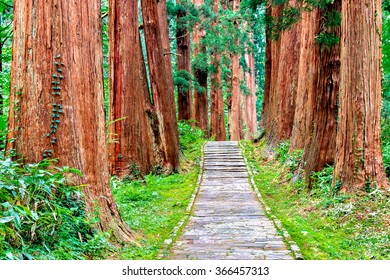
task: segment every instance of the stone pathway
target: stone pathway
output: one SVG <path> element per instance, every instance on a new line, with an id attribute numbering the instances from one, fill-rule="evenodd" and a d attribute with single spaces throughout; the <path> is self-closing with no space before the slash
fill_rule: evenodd
<path id="1" fill-rule="evenodd" d="M 204 171 L 198 195 L 194 205 L 193 211 L 188 223 L 179 239 L 172 248 L 169 259 L 198 259 L 202 260 L 213 259 L 263 259 L 278 260 L 293 259 L 286 245 L 272 223 L 266 216 L 255 194 L 251 188 L 246 167 L 237 142 L 210 142 L 204 148 Z"/>

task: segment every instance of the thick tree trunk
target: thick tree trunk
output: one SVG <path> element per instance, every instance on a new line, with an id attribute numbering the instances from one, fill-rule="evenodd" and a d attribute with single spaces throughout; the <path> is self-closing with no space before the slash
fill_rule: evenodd
<path id="1" fill-rule="evenodd" d="M 300 24 L 296 24 L 286 30 L 281 32 L 277 38 L 273 38 L 272 31 L 269 27 L 267 33 L 266 68 L 265 95 L 263 107 L 263 115 L 262 126 L 265 130 L 270 147 L 290 138 L 292 132 L 295 110 L 295 100 L 297 91 L 298 77 L 298 66 L 300 43 Z M 269 1 L 266 13 L 276 19 L 282 14 L 283 9 L 287 6 L 294 6 L 298 5 L 296 0 L 289 0 L 283 5 L 272 5 L 272 1 Z"/>
<path id="2" fill-rule="evenodd" d="M 270 94 L 274 96 L 276 101 L 274 109 L 276 114 L 274 119 L 272 118 L 273 123 L 271 131 L 269 133 L 269 142 L 273 145 L 277 144 L 290 138 L 292 132 L 295 110 L 295 105 L 298 80 L 298 66 L 300 43 L 300 22 L 298 24 L 291 26 L 290 29 L 283 31 L 280 35 L 280 47 L 279 60 L 276 79 Z M 285 5 L 297 6 L 296 0 L 288 0 Z"/>
<path id="3" fill-rule="evenodd" d="M 9 128 L 7 150 L 14 149 L 18 156 L 26 163 L 38 162 L 45 158 L 58 158 L 58 166 L 69 166 L 80 169 L 84 175 L 82 178 L 75 176 L 72 180 L 76 185 L 83 184 L 88 214 L 93 214 L 98 208 L 100 221 L 97 223 L 99 228 L 106 231 L 112 231 L 118 240 L 131 241 L 132 235 L 128 227 L 121 218 L 114 202 L 110 188 L 106 142 L 103 94 L 100 1 L 67 1 L 53 0 L 49 1 L 15 0 L 14 5 L 14 29 Z"/>
<path id="4" fill-rule="evenodd" d="M 381 5 L 381 0 L 352 0 L 350 1 L 342 1 L 341 54 L 340 83 L 336 153 L 336 162 L 334 174 L 335 183 L 340 179 L 342 191 L 356 191 L 368 186 L 384 188 L 388 185 L 383 165 L 380 137 L 381 125 L 380 121 L 381 95 L 381 32 L 382 28 Z"/>
<path id="5" fill-rule="evenodd" d="M 312 127 L 312 123 L 313 113 L 315 109 L 315 97 L 320 94 L 317 90 L 317 73 L 320 72 L 319 67 L 319 47 L 316 41 L 316 37 L 319 33 L 319 12 L 317 8 L 312 11 L 303 13 L 301 21 L 300 48 L 298 72 L 298 81 L 294 119 L 294 123 L 291 138 L 291 150 L 303 149 L 310 138 L 310 134 Z"/>
<path id="6" fill-rule="evenodd" d="M 193 69 L 193 73 L 195 78 L 199 85 L 202 90 L 200 90 L 195 87 L 194 92 L 194 117 L 196 121 L 196 125 L 205 132 L 206 136 L 210 135 L 209 134 L 208 113 L 208 103 L 207 82 L 208 74 L 204 67 L 198 69 Z M 206 53 L 206 47 L 201 41 L 205 34 L 205 30 L 201 30 L 199 25 L 194 28 L 193 35 L 193 44 L 195 47 L 193 54 L 195 58 L 199 55 Z M 204 4 L 204 0 L 193 0 L 194 5 L 199 6 Z"/>
<path id="7" fill-rule="evenodd" d="M 143 174 L 148 174 L 156 164 L 154 160 L 153 147 L 153 141 L 150 126 L 148 119 L 147 110 L 150 105 L 148 84 L 145 74 L 145 67 L 142 52 L 138 26 L 138 5 L 137 1 L 129 1 L 121 2 L 117 0 L 110 0 L 109 5 L 109 18 L 110 70 L 110 103 L 109 126 L 109 154 L 111 173 L 120 176 L 126 175 L 130 172 L 140 171 Z"/>
<path id="8" fill-rule="evenodd" d="M 225 122 L 224 105 L 222 91 L 221 66 L 221 55 L 217 45 L 215 47 L 214 52 L 212 55 L 212 62 L 215 68 L 215 73 L 212 73 L 210 79 L 211 88 L 210 91 L 210 98 L 211 102 L 210 107 L 211 129 L 211 136 L 215 138 L 216 141 L 226 141 L 226 133 Z M 213 11 L 216 16 L 212 26 L 216 27 L 218 24 L 219 0 L 214 0 L 213 5 Z"/>
<path id="9" fill-rule="evenodd" d="M 157 6 L 157 2 L 152 0 L 142 0 L 142 5 L 143 19 L 146 45 L 150 78 L 152 94 L 155 108 L 155 112 L 150 112 L 155 141 L 161 156 L 162 167 L 167 171 L 176 171 L 180 169 L 179 156 L 179 145 L 178 130 L 174 98 L 173 86 L 171 86 L 169 76 L 171 73 L 161 66 L 166 64 L 164 57 L 164 50 L 162 40 L 164 36 L 160 35 L 162 31 L 160 26 Z"/>
<path id="10" fill-rule="evenodd" d="M 190 48 L 190 33 L 184 25 L 183 18 L 187 14 L 184 12 L 179 12 L 177 16 L 177 26 L 178 26 L 176 34 L 177 50 L 177 69 L 178 73 L 186 70 L 187 74 L 191 73 Z M 185 87 L 178 86 L 178 116 L 179 120 L 187 120 L 191 119 L 192 115 L 192 99 L 191 86 Z M 181 0 L 177 0 L 177 4 L 181 4 Z M 190 84 L 191 81 L 186 81 Z"/>
<path id="11" fill-rule="evenodd" d="M 263 104 L 261 126 L 265 131 L 268 139 L 270 135 L 274 128 L 277 111 L 276 107 L 278 98 L 278 96 L 275 92 L 276 83 L 277 83 L 281 42 L 280 35 L 277 39 L 272 36 L 273 32 L 272 28 L 267 25 L 266 28 L 266 49 L 265 72 L 265 76 L 264 99 Z M 276 6 L 272 5 L 272 0 L 268 0 L 266 11 L 267 16 L 275 18 L 279 17 L 283 10 L 283 5 Z"/>
<path id="12" fill-rule="evenodd" d="M 330 48 L 327 48 L 316 43 L 314 58 L 305 63 L 308 65 L 317 65 L 315 80 L 315 84 L 312 85 L 312 93 L 305 99 L 310 100 L 314 100 L 314 106 L 311 118 L 311 123 L 309 132 L 305 132 L 307 128 L 305 124 L 303 127 L 301 138 L 306 136 L 309 140 L 305 142 L 301 140 L 300 142 L 305 144 L 305 149 L 303 157 L 305 163 L 304 167 L 307 181 L 310 182 L 310 176 L 313 172 L 317 172 L 327 165 L 334 164 L 336 136 L 337 97 L 339 90 L 340 60 L 340 45 L 338 44 Z M 324 24 L 324 14 L 335 10 L 341 12 L 341 0 L 336 0 L 332 5 L 328 5 L 326 9 L 319 12 L 317 12 L 317 16 L 313 13 L 310 20 L 315 27 L 313 34 L 318 34 L 325 31 L 320 29 Z M 340 36 L 341 27 L 338 27 L 331 31 L 335 36 Z M 310 91 L 310 83 L 308 89 Z M 310 108 L 311 102 L 308 106 Z"/>
<path id="13" fill-rule="evenodd" d="M 242 116 L 240 100 L 241 100 L 240 95 L 241 95 L 240 90 L 240 73 L 239 58 L 238 54 L 232 54 L 232 100 L 230 122 L 230 139 L 233 141 L 238 141 L 242 139 Z M 239 10 L 240 0 L 233 0 L 233 12 L 237 12 Z M 238 30 L 238 24 L 235 20 L 234 25 L 236 30 Z M 237 41 L 233 43 L 236 45 L 239 43 Z"/>

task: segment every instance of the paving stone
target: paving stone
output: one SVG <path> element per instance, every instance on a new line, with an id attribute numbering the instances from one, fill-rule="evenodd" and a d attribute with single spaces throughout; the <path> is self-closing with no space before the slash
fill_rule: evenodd
<path id="1" fill-rule="evenodd" d="M 292 259 L 291 254 L 282 238 L 277 232 L 273 224 L 264 213 L 258 200 L 250 185 L 247 170 L 237 142 L 210 142 L 205 146 L 204 155 L 203 176 L 191 216 L 182 234 L 172 248 L 169 259 L 196 260 L 219 260 L 223 259 L 244 260 L 285 260 Z"/>

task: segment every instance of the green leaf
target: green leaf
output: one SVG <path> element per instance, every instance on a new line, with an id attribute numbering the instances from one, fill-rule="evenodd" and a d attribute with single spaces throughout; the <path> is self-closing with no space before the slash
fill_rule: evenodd
<path id="1" fill-rule="evenodd" d="M 13 216 L 10 216 L 6 217 L 0 218 L 0 223 L 3 224 L 7 223 L 11 221 L 16 217 Z"/>

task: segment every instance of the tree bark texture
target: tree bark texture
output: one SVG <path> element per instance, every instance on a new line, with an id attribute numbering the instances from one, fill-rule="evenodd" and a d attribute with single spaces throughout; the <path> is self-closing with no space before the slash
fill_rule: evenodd
<path id="1" fill-rule="evenodd" d="M 276 112 L 277 99 L 278 95 L 275 95 L 275 87 L 277 82 L 279 63 L 280 52 L 281 44 L 281 40 L 280 36 L 277 38 L 273 38 L 272 34 L 273 32 L 271 27 L 268 24 L 266 27 L 266 49 L 265 72 L 264 102 L 263 103 L 261 126 L 265 131 L 268 139 L 270 137 L 270 133 L 274 128 L 277 111 Z M 266 9 L 266 13 L 268 17 L 277 18 L 280 16 L 283 10 L 283 5 L 278 5 L 276 6 L 272 4 L 272 0 L 269 0 Z"/>
<path id="2" fill-rule="evenodd" d="M 166 70 L 166 75 L 168 90 L 170 92 L 174 92 L 174 86 L 172 72 L 172 62 L 171 55 L 169 34 L 168 19 L 167 13 L 166 0 L 159 0 L 157 5 L 158 15 L 158 22 L 160 30 L 161 40 L 164 59 L 164 66 Z"/>
<path id="3" fill-rule="evenodd" d="M 176 171 L 180 169 L 179 156 L 179 145 L 178 130 L 174 98 L 173 85 L 170 85 L 170 77 L 171 73 L 166 68 L 161 66 L 166 64 L 164 56 L 163 37 L 161 33 L 167 31 L 162 30 L 159 21 L 157 2 L 152 0 L 142 0 L 142 5 L 143 19 L 146 45 L 151 87 L 155 110 L 150 112 L 150 116 L 152 124 L 152 129 L 154 134 L 155 142 L 160 152 L 160 161 L 164 169 L 168 171 Z"/>
<path id="4" fill-rule="evenodd" d="M 221 55 L 219 51 L 217 46 L 215 46 L 215 49 L 211 59 L 214 66 L 216 70 L 215 73 L 212 73 L 210 79 L 210 98 L 211 102 L 210 106 L 211 130 L 211 136 L 215 138 L 216 141 L 226 141 L 225 115 L 223 98 L 222 91 L 221 63 Z M 214 0 L 213 5 L 213 11 L 216 16 L 213 23 L 213 27 L 217 27 L 218 23 L 219 0 Z"/>
<path id="5" fill-rule="evenodd" d="M 177 50 L 177 72 L 186 71 L 187 73 L 191 73 L 190 48 L 191 41 L 190 38 L 190 33 L 188 29 L 183 25 L 185 24 L 182 19 L 186 16 L 185 12 L 180 11 L 177 16 L 177 26 L 178 26 L 176 34 Z M 192 97 L 191 86 L 188 87 L 188 89 L 178 86 L 178 116 L 179 120 L 187 120 L 191 119 L 192 115 Z M 177 0 L 177 4 L 181 4 L 181 0 Z"/>
<path id="6" fill-rule="evenodd" d="M 110 103 L 109 126 L 109 154 L 111 174 L 122 176 L 137 170 L 144 174 L 148 174 L 153 168 L 157 164 L 154 159 L 153 146 L 153 139 L 147 111 L 150 106 L 148 83 L 145 73 L 145 65 L 141 47 L 140 36 L 138 26 L 138 5 L 137 1 L 128 1 L 110 0 L 109 5 L 109 21 L 110 71 Z"/>
<path id="7" fill-rule="evenodd" d="M 338 44 L 330 48 L 316 44 L 316 61 L 312 63 L 317 65 L 316 75 L 315 79 L 316 83 L 313 93 L 314 98 L 307 97 L 307 100 L 314 100 L 314 109 L 313 107 L 311 126 L 308 135 L 310 135 L 309 141 L 305 142 L 305 149 L 303 157 L 305 163 L 304 167 L 307 181 L 310 183 L 310 177 L 313 172 L 317 172 L 327 165 L 333 165 L 335 154 L 336 134 L 337 98 L 339 91 L 340 59 L 340 45 Z M 320 32 L 326 32 L 328 31 L 320 28 L 324 26 L 324 14 L 333 10 L 341 12 L 341 1 L 337 0 L 322 11 L 318 11 L 319 14 L 316 19 L 312 18 L 311 21 L 316 24 L 316 35 Z M 336 27 L 332 32 L 335 36 L 340 36 L 341 27 Z M 302 133 L 307 129 L 307 127 L 304 127 Z M 308 61 L 307 65 L 312 64 Z"/>
<path id="8" fill-rule="evenodd" d="M 204 90 L 200 91 L 195 86 L 194 90 L 194 117 L 196 121 L 196 125 L 205 132 L 207 137 L 209 133 L 208 114 L 208 102 L 207 81 L 208 75 L 207 70 L 204 70 L 203 67 L 200 69 L 193 69 L 193 73 L 195 78 L 199 85 Z M 201 41 L 205 34 L 205 31 L 200 29 L 199 25 L 194 28 L 193 35 L 193 41 L 194 49 L 193 54 L 194 58 L 203 53 L 206 53 L 206 47 Z M 204 4 L 204 0 L 193 0 L 193 4 L 198 7 Z"/>
<path id="9" fill-rule="evenodd" d="M 298 67 L 300 43 L 300 23 L 297 23 L 286 30 L 281 32 L 280 37 L 280 45 L 279 56 L 277 65 L 275 82 L 271 84 L 271 91 L 270 93 L 275 101 L 274 108 L 276 114 L 272 120 L 273 123 L 269 132 L 268 138 L 271 145 L 275 145 L 290 138 L 292 132 L 295 110 L 296 97 L 298 81 Z M 284 4 L 286 5 L 297 6 L 297 0 L 289 0 Z"/>
<path id="10" fill-rule="evenodd" d="M 380 117 L 381 103 L 381 57 L 381 37 L 382 25 L 381 0 L 352 0 L 350 1 L 342 1 L 341 52 L 340 84 L 336 152 L 336 161 L 334 174 L 335 184 L 339 179 L 343 191 L 354 192 L 368 186 L 374 187 L 385 188 L 388 184 L 384 170 L 381 149 L 380 133 L 381 129 Z"/>
<path id="11" fill-rule="evenodd" d="M 256 102 L 257 98 L 256 93 L 255 68 L 255 64 L 254 57 L 252 52 L 245 54 L 246 63 L 248 67 L 250 72 L 246 72 L 245 75 L 246 86 L 249 91 L 248 94 L 244 96 L 244 108 L 243 112 L 245 128 L 246 128 L 245 132 L 244 139 L 249 140 L 253 139 L 258 127 L 257 117 Z"/>
<path id="12" fill-rule="evenodd" d="M 319 47 L 315 40 L 319 33 L 319 26 L 320 16 L 318 9 L 314 9 L 313 11 L 302 13 L 300 36 L 300 45 L 298 65 L 298 78 L 294 123 L 291 138 L 291 150 L 303 149 L 307 140 L 309 142 L 312 125 L 312 121 L 315 105 L 315 99 L 319 92 L 317 92 L 317 74 L 319 71 L 320 64 L 319 55 Z"/>
<path id="13" fill-rule="evenodd" d="M 229 119 L 230 121 L 230 139 L 233 141 L 238 141 L 242 139 L 242 119 L 240 91 L 240 75 L 239 54 L 232 54 L 232 96 L 231 115 Z M 240 0 L 233 0 L 233 12 L 237 12 L 239 10 Z M 238 30 L 238 23 L 234 22 L 235 29 Z M 236 45 L 239 44 L 237 40 L 233 43 Z"/>
<path id="14" fill-rule="evenodd" d="M 114 202 L 110 188 L 104 117 L 102 55 L 100 1 L 65 1 L 53 0 L 49 1 L 15 0 L 14 5 L 14 28 L 10 107 L 9 114 L 9 129 L 7 150 L 14 149 L 18 156 L 26 163 L 34 163 L 46 158 L 58 158 L 57 166 L 69 166 L 82 170 L 84 177 L 75 176 L 72 180 L 76 185 L 84 185 L 85 199 L 88 213 L 92 214 L 98 209 L 100 220 L 97 225 L 101 230 L 112 231 L 118 240 L 131 241 L 132 235 L 128 227 L 121 218 Z"/>

